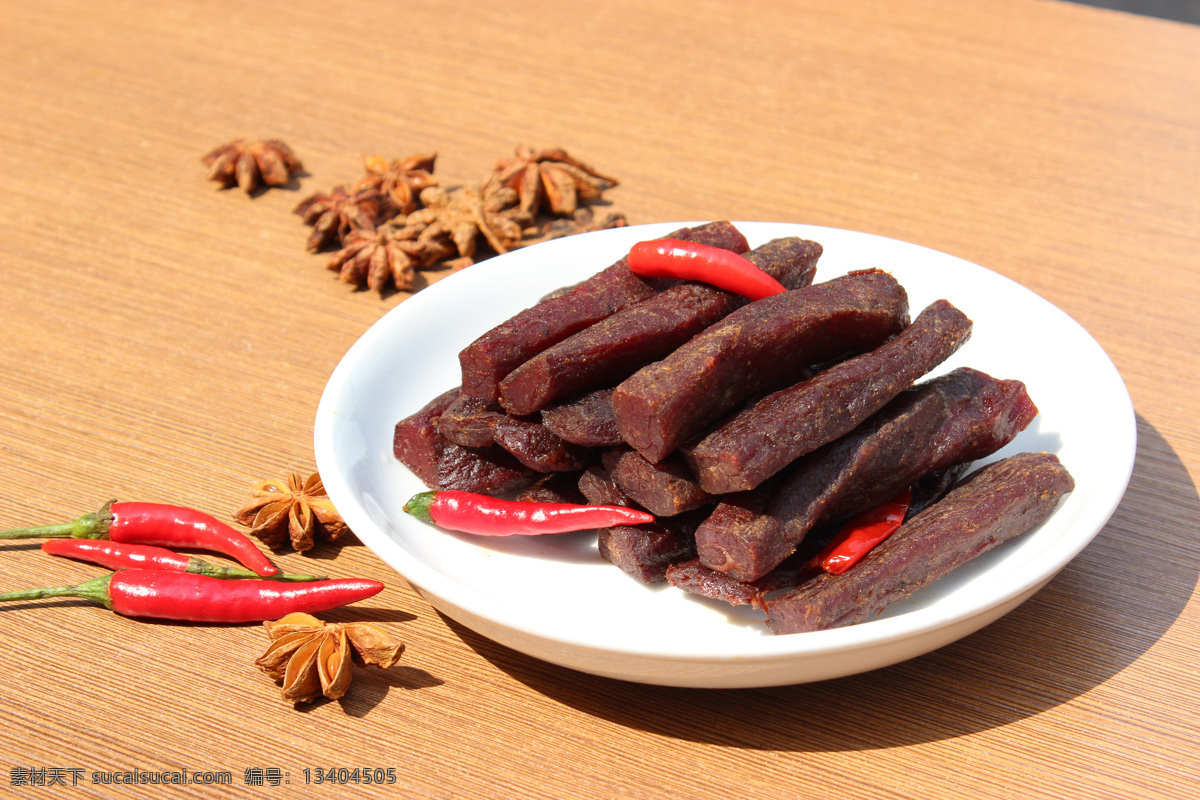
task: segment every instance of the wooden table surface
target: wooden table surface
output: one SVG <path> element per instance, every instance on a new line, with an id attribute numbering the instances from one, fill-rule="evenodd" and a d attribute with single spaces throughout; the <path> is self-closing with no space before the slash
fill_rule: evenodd
<path id="1" fill-rule="evenodd" d="M 22 603 L 0 610 L 5 655 L 0 690 L 0 796 L 160 796 L 617 797 L 1195 797 L 1200 791 L 1196 653 L 1200 645 L 1196 477 L 1200 470 L 1200 28 L 1048 0 L 746 3 L 612 0 L 585 10 L 568 3 L 113 2 L 4 2 L 0 23 L 0 528 L 68 520 L 113 498 L 193 505 L 225 518 L 249 498 L 253 481 L 315 468 L 311 430 L 322 389 L 341 356 L 371 324 L 410 295 L 352 291 L 307 250 L 297 200 L 359 177 L 364 156 L 436 152 L 443 185 L 479 180 L 518 143 L 562 147 L 622 181 L 605 196 L 632 223 L 719 218 L 813 223 L 877 233 L 944 250 L 1011 277 L 1065 310 L 1100 342 L 1125 377 L 1137 414 L 1139 441 L 1132 484 L 1108 526 L 1050 585 L 1000 621 L 940 651 L 870 674 L 787 688 L 715 691 L 661 688 L 587 676 L 512 652 L 439 615 L 363 545 L 277 555 L 280 566 L 386 581 L 382 594 L 328 618 L 376 620 L 408 644 L 402 664 L 386 671 L 359 669 L 346 698 L 293 708 L 252 664 L 267 642 L 258 625 L 190 626 L 130 620 L 75 600 Z M 202 153 L 241 136 L 284 138 L 306 166 L 296 185 L 250 198 L 206 181 Z M 63 585 L 98 575 L 96 567 L 46 557 L 33 541 L 0 544 L 0 588 Z M 229 773 L 232 786 L 124 787 L 93 783 L 117 772 Z M 394 769 L 391 786 L 306 784 L 305 769 Z"/>

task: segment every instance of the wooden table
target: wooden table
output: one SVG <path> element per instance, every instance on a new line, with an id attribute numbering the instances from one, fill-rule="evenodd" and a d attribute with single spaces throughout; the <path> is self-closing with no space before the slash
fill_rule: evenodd
<path id="1" fill-rule="evenodd" d="M 715 218 L 799 221 L 883 234 L 947 251 L 1009 276 L 1063 308 L 1095 336 L 1125 376 L 1139 420 L 1134 479 L 1110 524 L 1050 585 L 1001 621 L 943 650 L 872 674 L 779 689 L 712 691 L 658 688 L 581 675 L 514 653 L 439 615 L 362 545 L 277 555 L 280 566 L 385 580 L 383 594 L 329 618 L 377 620 L 409 645 L 399 667 L 359 671 L 346 698 L 293 709 L 253 663 L 267 642 L 259 626 L 189 626 L 129 620 L 74 600 L 25 603 L 0 611 L 6 657 L 0 687 L 0 795 L 19 797 L 164 795 L 159 787 L 93 784 L 113 772 L 228 773 L 233 786 L 176 785 L 169 796 L 640 797 L 1195 797 L 1200 791 L 1196 653 L 1200 643 L 1196 477 L 1200 468 L 1200 270 L 1200 28 L 1046 0 L 797 3 L 605 2 L 585 11 L 563 3 L 87 2 L 3 3 L 0 139 L 0 528 L 67 520 L 114 498 L 180 503 L 226 517 L 249 498 L 253 481 L 315 468 L 311 432 L 320 393 L 341 356 L 371 324 L 410 295 L 352 291 L 303 248 L 307 230 L 291 210 L 306 195 L 359 177 L 364 156 L 438 152 L 436 173 L 445 185 L 479 180 L 518 143 L 562 147 L 622 181 L 605 197 L 633 223 Z M 200 155 L 235 136 L 284 138 L 305 162 L 297 185 L 251 198 L 206 182 Z M 72 584 L 98 574 L 93 566 L 48 558 L 31 542 L 0 544 L 0 587 Z M 394 769 L 394 786 L 306 784 L 306 769 Z"/>

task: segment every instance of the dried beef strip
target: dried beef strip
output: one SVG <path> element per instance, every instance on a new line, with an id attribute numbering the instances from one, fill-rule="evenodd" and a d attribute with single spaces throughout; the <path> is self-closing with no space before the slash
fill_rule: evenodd
<path id="1" fill-rule="evenodd" d="M 618 526 L 600 529 L 598 533 L 598 545 L 601 556 L 635 578 L 647 584 L 660 582 L 665 579 L 667 569 L 671 564 L 695 557 L 694 531 L 705 516 L 704 512 L 636 526 Z M 613 481 L 605 469 L 599 465 L 590 465 L 580 476 L 578 487 L 589 503 L 596 505 L 612 505 L 637 506 Z"/>
<path id="2" fill-rule="evenodd" d="M 462 374 L 462 391 L 469 396 L 489 400 L 499 399 L 499 382 L 525 360 L 632 303 L 650 296 L 674 282 L 640 277 L 631 272 L 624 258 L 566 293 L 550 297 L 524 310 L 481 336 L 461 351 L 459 357 Z M 722 221 L 672 232 L 665 237 L 699 242 L 743 253 L 750 248 L 743 235 L 729 222 Z"/>
<path id="3" fill-rule="evenodd" d="M 846 357 L 872 349 L 899 332 L 909 322 L 906 292 L 890 274 L 870 269 L 747 304 L 693 338 L 664 359 L 644 367 L 617 387 L 612 399 L 621 436 L 651 462 L 658 462 L 682 443 L 752 397 L 794 383 L 813 364 Z"/>
<path id="4" fill-rule="evenodd" d="M 503 416 L 494 423 L 492 430 L 495 444 L 510 453 L 521 463 L 533 470 L 544 473 L 578 471 L 595 461 L 598 455 L 595 451 L 565 442 L 540 423 L 523 420 L 508 416 Z"/>
<path id="5" fill-rule="evenodd" d="M 437 396 L 418 411 L 398 422 L 394 428 L 393 447 L 394 457 L 402 463 L 430 488 L 435 487 L 437 480 L 437 465 L 446 441 L 439 433 L 439 419 L 446 409 L 450 407 L 459 396 L 458 388 L 454 388 Z"/>
<path id="6" fill-rule="evenodd" d="M 528 359 L 500 381 L 500 403 L 508 412 L 519 415 L 534 413 L 552 402 L 600 388 L 614 386 L 644 365 L 663 358 L 692 337 L 749 302 L 746 297 L 705 284 L 689 282 L 675 285 L 630 305 Z M 822 250 L 818 243 L 794 237 L 770 241 L 744 255 L 790 290 L 810 285 Z"/>
<path id="7" fill-rule="evenodd" d="M 988 465 L 967 477 L 940 501 L 913 517 L 856 565 L 840 576 L 822 575 L 767 602 L 768 624 L 775 634 L 788 634 L 840 627 L 874 617 L 889 604 L 912 593 L 1000 543 L 1020 535 L 1042 524 L 1053 512 L 1062 497 L 1074 489 L 1074 481 L 1055 455 L 1044 453 L 1023 453 Z"/>
<path id="8" fill-rule="evenodd" d="M 796 459 L 851 431 L 902 391 L 954 353 L 970 336 L 972 321 L 946 300 L 938 300 L 927 308 L 897 336 L 873 350 L 830 367 L 811 378 L 765 396 L 742 409 L 704 437 L 683 447 L 683 455 L 704 489 L 715 494 L 751 489 Z"/>
<path id="9" fill-rule="evenodd" d="M 451 442 L 468 447 L 485 447 L 495 444 L 493 430 L 496 422 L 506 416 L 504 410 L 495 402 L 469 397 L 460 393 L 458 397 L 442 414 L 438 422 L 439 431 Z"/>
<path id="10" fill-rule="evenodd" d="M 698 553 L 705 566 L 746 582 L 763 576 L 790 554 L 816 524 L 836 522 L 886 501 L 928 473 L 989 455 L 1012 440 L 1038 414 L 1021 381 L 996 379 L 971 368 L 962 368 L 905 390 L 887 406 L 850 433 L 797 460 L 779 475 L 779 484 L 762 514 L 743 514 L 735 519 L 719 509 L 697 532 Z"/>
<path id="11" fill-rule="evenodd" d="M 635 451 L 627 449 L 607 451 L 603 456 L 603 462 L 613 481 L 631 498 L 644 508 L 657 516 L 670 517 L 711 503 L 715 500 L 700 487 L 685 464 L 680 460 L 669 456 L 657 464 L 652 464 Z"/>
<path id="12" fill-rule="evenodd" d="M 610 387 L 583 395 L 543 409 L 541 413 L 542 423 L 560 438 L 577 445 L 602 447 L 614 447 L 623 444 L 618 430 L 611 400 L 614 389 Z"/>
<path id="13" fill-rule="evenodd" d="M 583 504 L 587 502 L 578 488 L 579 473 L 558 472 L 545 474 L 535 484 L 520 491 L 514 499 L 527 502 Z"/>

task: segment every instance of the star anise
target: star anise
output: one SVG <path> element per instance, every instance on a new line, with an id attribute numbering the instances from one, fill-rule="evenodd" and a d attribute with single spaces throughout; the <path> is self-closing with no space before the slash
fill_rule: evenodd
<path id="1" fill-rule="evenodd" d="M 295 550 L 304 551 L 313 548 L 317 538 L 337 541 L 348 534 L 349 530 L 328 497 L 319 474 L 314 472 L 306 481 L 298 473 L 290 473 L 286 480 L 268 480 L 254 484 L 255 499 L 235 513 L 235 518 L 270 548 L 280 547 L 289 541 Z"/>
<path id="2" fill-rule="evenodd" d="M 365 175 L 354 185 L 353 190 L 376 189 L 387 195 L 399 213 L 408 214 L 417 209 L 419 192 L 427 187 L 437 185 L 437 179 L 432 175 L 437 153 L 412 155 L 389 162 L 382 156 L 372 156 L 364 159 Z"/>
<path id="3" fill-rule="evenodd" d="M 467 185 L 450 189 L 431 187 L 421 191 L 420 200 L 426 206 L 408 215 L 402 222 L 409 236 L 414 229 L 427 240 L 443 239 L 450 242 L 460 257 L 460 264 L 473 262 L 480 235 L 498 253 L 504 253 L 520 246 L 524 228 L 531 223 L 533 217 L 515 206 L 517 199 L 515 191 L 507 187 L 496 185 L 489 189 L 473 185 Z"/>
<path id="4" fill-rule="evenodd" d="M 377 188 L 350 190 L 343 186 L 338 186 L 328 193 L 317 193 L 303 201 L 294 209 L 313 230 L 307 241 L 307 248 L 314 253 L 335 242 L 343 243 L 351 232 L 357 230 L 372 230 L 379 224 L 396 215 L 399 209 L 392 204 L 390 197 Z"/>
<path id="5" fill-rule="evenodd" d="M 291 175 L 303 169 L 301 162 L 284 142 L 276 139 L 264 140 L 238 139 L 214 149 L 202 158 L 203 163 L 210 168 L 208 179 L 220 182 L 226 189 L 236 185 L 249 194 L 260 186 L 283 186 L 289 182 Z"/>
<path id="6" fill-rule="evenodd" d="M 417 226 L 395 225 L 388 222 L 372 231 L 355 231 L 348 235 L 342 249 L 333 255 L 326 264 L 329 269 L 338 271 L 341 281 L 382 293 L 390 283 L 399 291 L 412 291 L 415 279 L 415 270 L 428 268 L 455 255 L 454 245 L 447 236 L 440 236 L 437 230 Z M 399 217 L 395 222 L 403 222 Z"/>
<path id="7" fill-rule="evenodd" d="M 569 217 L 574 214 L 580 202 L 601 197 L 603 191 L 619 184 L 616 179 L 602 174 L 559 148 L 537 150 L 521 143 L 515 147 L 515 157 L 501 159 L 485 185 L 503 185 L 518 192 L 520 209 L 528 213 L 535 213 L 543 207 L 552 215 Z"/>
<path id="8" fill-rule="evenodd" d="M 554 219 L 532 233 L 527 232 L 527 236 L 522 242 L 522 247 L 576 234 L 613 228 L 626 227 L 628 223 L 624 215 L 618 212 L 606 214 L 600 221 L 596 221 L 590 208 L 584 207 L 576 210 L 571 219 Z"/>
<path id="9" fill-rule="evenodd" d="M 295 703 L 308 702 L 320 696 L 336 699 L 345 695 L 351 680 L 351 662 L 388 669 L 399 661 L 405 645 L 391 637 L 380 626 L 365 622 L 328 624 L 308 614 L 294 612 L 277 621 L 263 623 L 272 642 L 263 655 L 255 661 L 256 665 L 273 679 L 282 682 L 282 698 Z"/>

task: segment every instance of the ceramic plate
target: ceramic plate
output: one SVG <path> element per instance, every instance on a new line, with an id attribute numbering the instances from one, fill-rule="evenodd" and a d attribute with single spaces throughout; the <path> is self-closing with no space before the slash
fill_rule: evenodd
<path id="1" fill-rule="evenodd" d="M 599 557 L 594 532 L 494 540 L 442 532 L 403 513 L 402 504 L 424 487 L 391 453 L 395 423 L 459 382 L 458 352 L 477 337 L 557 287 L 580 281 L 616 261 L 637 241 L 663 235 L 691 222 L 637 226 L 567 237 L 497 257 L 437 282 L 389 312 L 351 348 L 332 375 L 320 402 L 315 427 L 316 460 L 329 494 L 358 537 L 442 613 L 496 642 L 546 661 L 594 674 L 652 684 L 722 688 L 782 685 L 840 677 L 889 665 L 933 650 L 989 624 L 1033 594 L 1082 549 L 1106 523 L 1126 488 L 1135 455 L 1135 420 L 1127 390 L 1103 349 L 1066 314 L 1020 285 L 971 262 L 902 241 L 844 230 L 783 223 L 738 222 L 753 247 L 780 236 L 805 236 L 825 246 L 816 276 L 819 282 L 856 268 L 881 267 L 893 273 L 909 292 L 912 316 L 935 299 L 946 297 L 975 321 L 972 339 L 936 373 L 965 365 L 1024 382 L 1041 412 L 1029 428 L 990 461 L 1020 451 L 1043 450 L 1057 453 L 1078 485 L 1042 527 L 995 549 L 865 623 L 835 630 L 774 637 L 761 613 L 691 596 L 666 585 L 645 587 Z"/>

